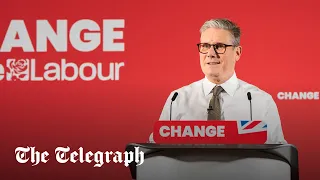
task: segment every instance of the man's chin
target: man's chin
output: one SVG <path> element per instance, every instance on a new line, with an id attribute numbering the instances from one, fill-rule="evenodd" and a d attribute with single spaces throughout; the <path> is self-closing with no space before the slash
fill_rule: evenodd
<path id="1" fill-rule="evenodd" d="M 210 73 L 206 75 L 207 79 L 211 82 L 215 83 L 216 84 L 220 84 L 221 82 L 221 74 L 216 72 L 214 73 Z"/>
<path id="2" fill-rule="evenodd" d="M 220 73 L 218 72 L 211 72 L 206 75 L 213 78 L 218 78 L 220 75 Z"/>

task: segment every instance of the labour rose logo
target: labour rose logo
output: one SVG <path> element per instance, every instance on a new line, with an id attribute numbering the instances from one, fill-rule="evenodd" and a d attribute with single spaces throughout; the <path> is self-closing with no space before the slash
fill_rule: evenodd
<path id="1" fill-rule="evenodd" d="M 29 70 L 28 72 L 29 66 L 29 60 L 27 59 L 21 59 L 17 60 L 15 59 L 8 59 L 7 62 L 7 67 L 9 70 L 9 72 L 7 74 L 7 80 L 14 80 L 12 81 L 21 80 L 28 80 L 29 76 Z"/>

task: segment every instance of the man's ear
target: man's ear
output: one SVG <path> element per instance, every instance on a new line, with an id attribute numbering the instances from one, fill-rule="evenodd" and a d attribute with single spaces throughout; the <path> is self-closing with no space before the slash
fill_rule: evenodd
<path id="1" fill-rule="evenodd" d="M 242 48 L 243 47 L 240 46 L 236 47 L 236 60 L 237 62 L 240 58 L 242 53 Z"/>

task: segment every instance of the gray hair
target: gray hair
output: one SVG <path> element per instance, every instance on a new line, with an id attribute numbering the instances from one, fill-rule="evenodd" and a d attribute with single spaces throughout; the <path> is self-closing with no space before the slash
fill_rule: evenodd
<path id="1" fill-rule="evenodd" d="M 239 46 L 240 44 L 240 40 L 241 32 L 240 27 L 239 27 L 233 22 L 227 19 L 223 19 L 221 18 L 219 19 L 212 19 L 205 22 L 200 29 L 200 34 L 209 28 L 215 28 L 227 30 L 230 32 L 233 37 L 233 45 L 235 46 Z"/>

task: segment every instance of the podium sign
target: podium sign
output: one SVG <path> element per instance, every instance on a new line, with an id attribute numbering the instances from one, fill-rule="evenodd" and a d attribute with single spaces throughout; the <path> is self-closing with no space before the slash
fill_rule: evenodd
<path id="1" fill-rule="evenodd" d="M 264 144 L 267 140 L 267 124 L 262 121 L 237 120 L 219 121 L 221 120 L 199 121 L 181 121 L 157 121 L 154 126 L 153 138 L 156 143 L 171 144 Z"/>

